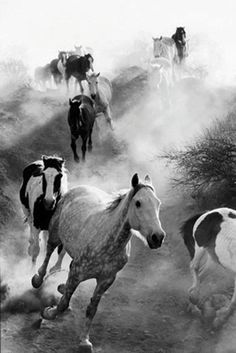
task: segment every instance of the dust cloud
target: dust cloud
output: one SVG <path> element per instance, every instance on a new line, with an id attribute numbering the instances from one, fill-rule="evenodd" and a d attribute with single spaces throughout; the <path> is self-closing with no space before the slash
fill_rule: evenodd
<path id="1" fill-rule="evenodd" d="M 137 172 L 142 180 L 148 173 L 162 202 L 160 219 L 167 234 L 166 241 L 161 249 L 152 252 L 137 238 L 132 239 L 132 249 L 130 263 L 119 275 L 116 283 L 107 296 L 120 305 L 111 308 L 118 324 L 112 323 L 103 300 L 100 314 L 114 330 L 124 330 L 119 313 L 123 304 L 126 311 L 122 313 L 127 320 L 126 325 L 143 311 L 147 313 L 140 322 L 154 335 L 155 327 L 162 331 L 156 340 L 163 342 L 163 352 L 194 352 L 194 347 L 202 334 L 202 338 L 199 352 L 222 352 L 227 340 L 227 350 L 234 348 L 230 329 L 226 327 L 217 342 L 204 332 L 205 328 L 198 318 L 191 318 L 187 312 L 187 289 L 190 285 L 189 259 L 178 231 L 181 222 L 194 210 L 194 205 L 188 208 L 183 205 L 186 201 L 180 193 L 171 189 L 169 181 L 173 171 L 165 167 L 158 157 L 166 148 L 173 147 L 178 148 L 195 139 L 204 127 L 208 127 L 217 118 L 222 119 L 233 108 L 231 103 L 235 98 L 234 79 L 230 80 L 229 75 L 219 86 L 219 79 L 224 76 L 225 65 L 222 59 L 212 52 L 212 47 L 217 53 L 217 48 L 206 39 L 203 41 L 196 35 L 191 45 L 182 79 L 170 90 L 171 102 L 168 108 L 163 106 L 161 93 L 150 79 L 150 71 L 151 41 L 145 38 L 134 41 L 133 45 L 127 44 L 128 48 L 123 48 L 121 54 L 115 56 L 115 48 L 110 50 L 105 62 L 99 68 L 100 59 L 94 68 L 112 79 L 115 94 L 112 107 L 115 130 L 111 133 L 103 117 L 98 117 L 94 132 L 94 148 L 92 153 L 87 155 L 86 163 L 77 165 L 73 162 L 66 119 L 68 108 L 68 98 L 63 87 L 59 90 L 51 89 L 44 92 L 37 91 L 31 84 L 7 92 L 1 87 L 0 98 L 3 103 L 2 114 L 4 120 L 5 136 L 3 146 L 5 159 L 2 166 L 11 169 L 7 161 L 15 150 L 21 151 L 21 157 L 16 166 L 18 176 L 12 177 L 14 185 L 13 194 L 19 185 L 22 168 L 28 163 L 39 158 L 41 154 L 49 154 L 56 153 L 66 158 L 66 166 L 69 171 L 70 187 L 80 184 L 90 184 L 110 192 L 129 187 L 132 175 Z M 27 251 L 28 227 L 24 226 L 20 231 L 13 232 L 9 243 L 7 237 L 3 238 L 4 251 L 1 267 L 1 288 L 2 310 L 13 314 L 38 312 L 45 306 L 55 304 L 59 298 L 56 285 L 66 280 L 70 258 L 65 259 L 62 272 L 48 275 L 41 290 L 33 290 L 30 281 L 33 273 Z M 163 336 L 167 326 L 166 322 L 170 323 L 174 341 L 178 343 L 177 348 L 169 347 Z M 85 283 L 80 294 L 84 298 L 90 297 L 95 281 L 90 281 Z M 22 238 L 21 251 L 18 255 L 16 244 L 20 244 Z M 157 312 L 161 315 L 154 318 L 151 312 Z M 135 352 L 130 348 L 123 348 L 125 352 Z M 135 330 L 139 333 L 137 323 L 133 322 Z M 95 337 L 99 342 L 99 328 Z M 16 211 L 20 220 L 22 215 L 20 211 Z M 190 330 L 185 335 L 187 324 Z M 37 265 L 42 262 L 42 254 Z M 170 332 L 166 336 L 171 341 Z M 224 282 L 219 281 L 219 287 Z M 188 199 L 186 206 L 191 203 Z M 156 352 L 155 348 L 149 352 Z M 212 351 L 211 344 L 215 347 Z"/>

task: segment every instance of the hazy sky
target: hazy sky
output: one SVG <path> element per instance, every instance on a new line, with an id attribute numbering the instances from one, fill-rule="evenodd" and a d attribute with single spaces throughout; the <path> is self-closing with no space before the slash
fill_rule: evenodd
<path id="1" fill-rule="evenodd" d="M 236 56 L 236 23 L 235 19 L 236 9 L 236 0 L 230 0 L 171 0 L 115 0 L 69 0 L 65 1 L 59 0 L 0 0 L 0 55 L 8 56 L 18 52 L 31 63 L 42 64 L 50 58 L 55 58 L 58 49 L 72 49 L 75 43 L 81 43 L 96 49 L 100 49 L 121 48 L 129 40 L 143 35 L 146 39 L 150 34 L 150 44 L 152 35 L 171 35 L 175 30 L 176 26 L 185 26 L 189 39 L 193 34 L 201 33 L 215 39 L 223 49 L 226 56 Z"/>

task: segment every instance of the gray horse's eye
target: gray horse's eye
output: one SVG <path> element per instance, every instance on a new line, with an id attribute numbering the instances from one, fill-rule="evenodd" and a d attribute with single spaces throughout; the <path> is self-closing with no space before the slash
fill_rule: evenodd
<path id="1" fill-rule="evenodd" d="M 140 208 L 141 206 L 141 202 L 140 201 L 136 201 L 135 204 L 137 208 Z"/>

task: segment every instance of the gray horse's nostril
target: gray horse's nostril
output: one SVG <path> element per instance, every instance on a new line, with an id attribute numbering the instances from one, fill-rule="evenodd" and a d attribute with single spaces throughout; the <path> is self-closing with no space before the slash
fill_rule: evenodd
<path id="1" fill-rule="evenodd" d="M 153 243 L 155 244 L 159 242 L 158 239 L 157 235 L 155 234 L 153 234 L 151 238 L 152 238 Z"/>
<path id="2" fill-rule="evenodd" d="M 164 238 L 164 235 L 162 234 L 153 234 L 151 237 L 153 244 L 153 245 L 157 246 L 161 246 L 162 242 Z"/>

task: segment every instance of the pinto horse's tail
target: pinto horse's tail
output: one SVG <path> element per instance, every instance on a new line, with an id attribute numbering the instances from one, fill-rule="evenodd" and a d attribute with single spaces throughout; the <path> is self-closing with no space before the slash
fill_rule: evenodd
<path id="1" fill-rule="evenodd" d="M 183 238 L 185 244 L 189 252 L 191 258 L 192 260 L 195 254 L 195 241 L 193 235 L 193 229 L 194 225 L 197 220 L 204 212 L 195 215 L 184 222 L 180 228 L 180 232 Z"/>

